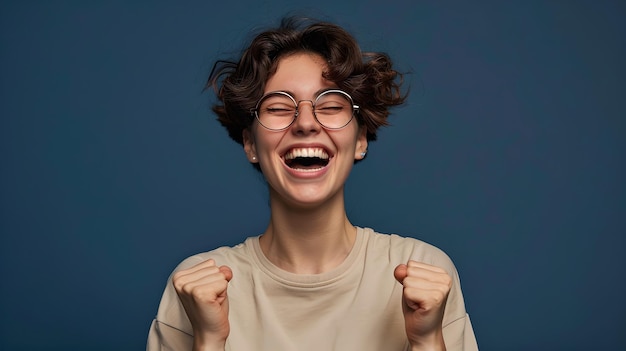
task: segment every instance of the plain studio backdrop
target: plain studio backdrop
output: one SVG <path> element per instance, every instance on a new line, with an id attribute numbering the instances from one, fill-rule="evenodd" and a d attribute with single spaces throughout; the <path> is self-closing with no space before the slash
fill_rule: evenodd
<path id="1" fill-rule="evenodd" d="M 389 52 L 411 89 L 407 105 L 392 111 L 391 124 L 370 147 L 367 160 L 356 166 L 346 188 L 348 213 L 353 223 L 383 232 L 412 236 L 439 246 L 453 258 L 461 275 L 466 302 L 481 350 L 626 350 L 626 254 L 626 112 L 626 13 L 623 1 L 259 1 L 2 1 L 0 8 L 0 295 L 0 350 L 142 350 L 169 272 L 185 257 L 223 245 L 233 245 L 264 230 L 268 215 L 268 194 L 262 179 L 248 164 L 240 147 L 231 141 L 210 112 L 211 95 L 201 91 L 214 59 L 234 57 L 253 33 L 277 23 L 279 17 L 291 11 L 335 21 L 355 35 L 364 49 Z"/>

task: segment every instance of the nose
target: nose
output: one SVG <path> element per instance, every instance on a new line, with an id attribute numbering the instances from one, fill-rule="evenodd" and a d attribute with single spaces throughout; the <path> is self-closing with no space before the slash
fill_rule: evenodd
<path id="1" fill-rule="evenodd" d="M 295 120 L 291 127 L 292 132 L 297 134 L 301 134 L 318 133 L 322 127 L 316 119 L 314 113 L 313 108 L 314 108 L 312 100 L 299 100 L 297 107 L 297 115 Z"/>

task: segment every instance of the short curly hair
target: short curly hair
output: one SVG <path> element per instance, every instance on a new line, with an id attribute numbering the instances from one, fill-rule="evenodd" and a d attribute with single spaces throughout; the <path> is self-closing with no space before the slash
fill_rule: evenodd
<path id="1" fill-rule="evenodd" d="M 332 23 L 297 17 L 287 17 L 282 19 L 279 27 L 265 31 L 257 35 L 243 52 L 239 60 L 231 61 L 220 60 L 215 63 L 204 89 L 213 89 L 217 95 L 218 101 L 213 107 L 219 122 L 227 129 L 230 138 L 243 145 L 243 131 L 252 125 L 254 118 L 251 111 L 263 94 L 266 82 L 275 72 L 280 59 L 296 53 L 304 52 L 317 54 L 324 58 L 327 63 L 327 69 L 324 73 L 324 78 L 333 82 L 341 89 L 347 92 L 360 107 L 357 117 L 358 124 L 367 128 L 366 136 L 369 141 L 376 140 L 377 129 L 381 126 L 388 125 L 389 108 L 403 103 L 407 96 L 400 91 L 404 76 L 393 69 L 391 59 L 383 52 L 362 52 L 353 36 L 339 26 Z"/>

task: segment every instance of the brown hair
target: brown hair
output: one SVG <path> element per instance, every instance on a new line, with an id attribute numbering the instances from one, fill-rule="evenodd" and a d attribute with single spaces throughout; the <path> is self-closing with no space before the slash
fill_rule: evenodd
<path id="1" fill-rule="evenodd" d="M 361 52 L 356 40 L 344 29 L 331 23 L 292 17 L 282 19 L 280 27 L 265 31 L 256 36 L 242 54 L 238 62 L 221 60 L 216 62 L 210 75 L 205 89 L 213 88 L 217 95 L 219 102 L 213 106 L 213 111 L 218 115 L 218 120 L 228 131 L 230 137 L 242 145 L 242 132 L 251 126 L 253 119 L 251 111 L 263 94 L 266 82 L 276 70 L 280 58 L 299 52 L 308 52 L 320 55 L 326 60 L 328 69 L 324 74 L 325 78 L 335 83 L 338 87 L 351 95 L 355 103 L 360 106 L 360 111 L 357 115 L 358 124 L 367 127 L 367 140 L 375 140 L 378 127 L 388 124 L 387 119 L 390 107 L 402 104 L 407 96 L 401 93 L 402 74 L 392 69 L 392 62 L 386 54 L 378 52 Z"/>

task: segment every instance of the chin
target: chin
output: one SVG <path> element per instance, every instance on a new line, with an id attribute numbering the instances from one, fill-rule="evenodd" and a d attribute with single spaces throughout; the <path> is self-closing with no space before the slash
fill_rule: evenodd
<path id="1" fill-rule="evenodd" d="M 313 187 L 306 189 L 302 189 L 299 191 L 293 192 L 286 196 L 281 196 L 286 203 L 295 208 L 310 209 L 326 205 L 341 198 L 342 192 L 341 190 L 335 191 L 331 191 L 327 189 L 321 189 L 318 187 Z"/>

